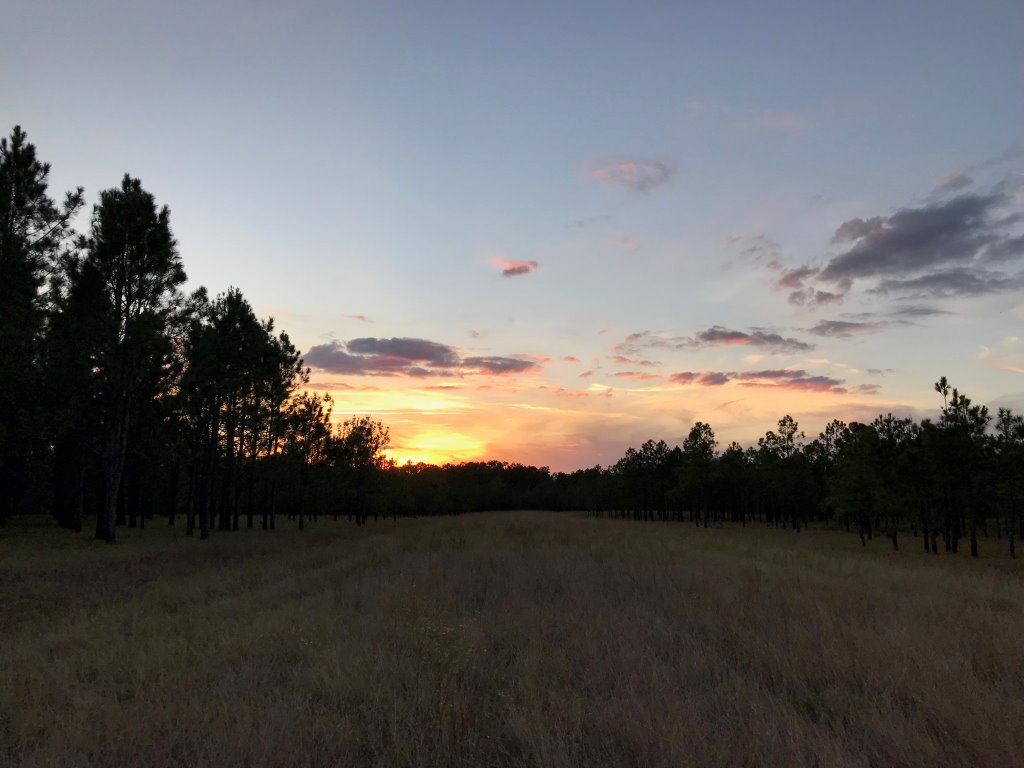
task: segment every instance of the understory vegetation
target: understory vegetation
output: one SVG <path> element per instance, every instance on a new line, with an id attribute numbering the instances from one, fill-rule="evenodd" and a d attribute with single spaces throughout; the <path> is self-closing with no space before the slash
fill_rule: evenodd
<path id="1" fill-rule="evenodd" d="M 166 525 L 124 532 L 120 547 L 98 547 L 27 518 L 0 530 L 0 605 L 0 764 L 16 766 L 468 766 L 497 765 L 590 766 L 1006 766 L 1018 763 L 1024 744 L 1024 571 L 1008 558 L 930 557 L 922 551 L 861 548 L 857 539 L 835 531 L 807 530 L 798 536 L 776 529 L 632 523 L 577 514 L 506 512 L 350 526 L 325 522 L 309 528 L 184 540 Z"/>

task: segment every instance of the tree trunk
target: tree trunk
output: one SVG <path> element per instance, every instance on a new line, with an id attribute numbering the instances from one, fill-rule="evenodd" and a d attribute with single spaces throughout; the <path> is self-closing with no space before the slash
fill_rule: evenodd
<path id="1" fill-rule="evenodd" d="M 126 455 L 129 417 L 127 406 L 127 395 L 118 399 L 112 410 L 112 418 L 104 448 L 104 502 L 97 519 L 96 538 L 112 544 L 116 538 L 116 529 L 122 479 Z"/>
<path id="2" fill-rule="evenodd" d="M 167 506 L 168 510 L 168 525 L 173 526 L 175 522 L 178 501 L 180 473 L 180 463 L 177 459 L 173 460 Z"/>

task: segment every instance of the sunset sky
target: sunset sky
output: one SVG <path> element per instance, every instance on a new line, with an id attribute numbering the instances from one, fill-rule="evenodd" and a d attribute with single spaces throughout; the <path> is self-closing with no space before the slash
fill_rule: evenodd
<path id="1" fill-rule="evenodd" d="M 0 132 L 20 124 L 51 166 L 51 195 L 82 184 L 90 203 L 128 171 L 168 207 L 191 287 L 240 288 L 261 316 L 271 315 L 303 351 L 316 389 L 332 393 L 338 418 L 369 412 L 391 428 L 394 458 L 437 462 L 492 458 L 570 469 L 609 463 L 650 437 L 678 444 L 696 419 L 712 423 L 721 442 L 751 443 L 789 412 L 813 438 L 828 419 L 865 420 L 885 411 L 920 418 L 936 412 L 933 382 L 942 374 L 980 403 L 1024 407 L 1024 2 L 489 3 L 485 2 L 143 2 L 8 0 L 0 13 Z"/>

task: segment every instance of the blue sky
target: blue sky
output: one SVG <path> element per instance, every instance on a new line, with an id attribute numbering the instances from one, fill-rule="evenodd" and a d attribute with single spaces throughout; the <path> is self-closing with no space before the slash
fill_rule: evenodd
<path id="1" fill-rule="evenodd" d="M 814 435 L 828 418 L 863 419 L 888 410 L 921 417 L 936 406 L 930 384 L 942 374 L 984 403 L 1024 406 L 1024 246 L 1020 245 L 1024 159 L 1024 7 L 1019 3 L 646 3 L 430 3 L 273 3 L 15 2 L 0 26 L 0 123 L 21 124 L 52 168 L 53 192 L 83 184 L 90 200 L 128 171 L 167 205 L 191 282 L 217 292 L 235 284 L 307 352 L 317 387 L 333 393 L 338 414 L 371 412 L 392 426 L 395 457 L 435 460 L 487 457 L 543 463 L 560 469 L 609 462 L 649 436 L 678 442 L 696 418 L 712 423 L 722 440 L 752 441 L 788 412 Z"/>

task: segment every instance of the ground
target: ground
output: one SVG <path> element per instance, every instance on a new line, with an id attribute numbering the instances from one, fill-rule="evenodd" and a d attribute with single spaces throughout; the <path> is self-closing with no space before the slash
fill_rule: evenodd
<path id="1" fill-rule="evenodd" d="M 855 536 L 831 531 L 779 531 L 758 526 L 699 529 L 686 524 L 598 520 L 579 514 L 515 512 L 373 522 L 364 528 L 324 520 L 299 530 L 221 532 L 205 543 L 161 523 L 119 533 L 119 543 L 110 547 L 39 524 L 17 522 L 0 533 L 0 764 L 16 766 L 370 766 L 680 766 L 1010 766 L 1024 753 L 1024 566 L 1001 556 L 979 560 L 918 552 L 909 536 L 898 554 L 881 539 L 863 550 Z"/>

